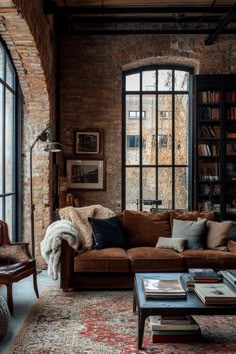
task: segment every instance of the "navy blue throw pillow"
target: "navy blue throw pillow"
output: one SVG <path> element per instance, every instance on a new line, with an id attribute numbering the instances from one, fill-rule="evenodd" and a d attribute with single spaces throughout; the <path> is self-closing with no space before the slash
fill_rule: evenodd
<path id="1" fill-rule="evenodd" d="M 91 225 L 95 242 L 95 247 L 97 250 L 107 248 L 118 247 L 122 248 L 126 248 L 126 239 L 125 234 L 120 223 L 120 222 L 117 217 L 113 217 L 106 219 L 100 219 L 89 217 L 88 220 Z"/>

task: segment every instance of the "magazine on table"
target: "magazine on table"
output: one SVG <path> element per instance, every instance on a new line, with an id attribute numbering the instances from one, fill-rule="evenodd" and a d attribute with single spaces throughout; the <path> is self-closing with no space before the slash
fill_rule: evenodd
<path id="1" fill-rule="evenodd" d="M 236 304 L 236 292 L 235 292 L 228 287 L 225 283 L 211 284 L 202 284 L 198 283 L 200 284 L 195 284 L 194 291 L 205 304 Z"/>
<path id="2" fill-rule="evenodd" d="M 145 294 L 146 297 L 150 297 L 165 298 L 172 298 L 176 297 L 181 298 L 186 296 L 186 292 L 182 286 L 179 280 L 180 279 L 166 279 L 146 278 L 144 276 L 143 281 L 143 286 Z"/>

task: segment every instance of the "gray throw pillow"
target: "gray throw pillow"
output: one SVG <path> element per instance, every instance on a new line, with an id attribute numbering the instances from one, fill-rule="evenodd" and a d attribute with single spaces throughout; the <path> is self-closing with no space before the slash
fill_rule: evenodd
<path id="1" fill-rule="evenodd" d="M 204 249 L 204 239 L 206 235 L 206 231 L 207 219 L 203 219 L 198 221 L 186 221 L 174 219 L 173 221 L 172 238 L 185 238 L 186 240 L 186 248 L 189 249 L 200 250 Z"/>
<path id="2" fill-rule="evenodd" d="M 159 237 L 158 241 L 156 245 L 156 248 L 163 248 L 170 249 L 174 250 L 178 252 L 182 252 L 183 251 L 185 246 L 186 240 L 182 238 L 177 238 L 163 237 Z"/>

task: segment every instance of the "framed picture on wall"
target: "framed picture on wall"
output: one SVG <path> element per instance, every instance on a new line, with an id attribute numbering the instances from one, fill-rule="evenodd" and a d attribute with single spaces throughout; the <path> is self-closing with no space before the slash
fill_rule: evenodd
<path id="1" fill-rule="evenodd" d="M 86 155 L 94 155 L 101 156 L 103 152 L 103 130 L 99 129 L 100 130 L 77 130 L 73 133 L 75 134 L 74 139 L 74 150 L 75 154 Z"/>
<path id="2" fill-rule="evenodd" d="M 69 188 L 85 189 L 94 190 L 105 190 L 105 181 L 104 160 L 67 160 L 67 164 L 66 168 L 67 174 L 67 179 Z"/>

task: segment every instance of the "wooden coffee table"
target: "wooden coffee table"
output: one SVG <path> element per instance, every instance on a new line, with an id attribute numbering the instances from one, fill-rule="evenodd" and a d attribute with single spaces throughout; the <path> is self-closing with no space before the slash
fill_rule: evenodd
<path id="1" fill-rule="evenodd" d="M 138 314 L 138 349 L 142 348 L 144 330 L 146 317 L 157 315 L 175 316 L 182 315 L 236 315 L 236 305 L 204 305 L 194 292 L 187 292 L 187 299 L 178 299 L 156 300 L 150 299 L 146 300 L 145 297 L 142 282 L 142 277 L 148 277 L 160 279 L 175 279 L 180 277 L 181 273 L 136 273 L 135 276 L 133 303 L 133 311 Z"/>

